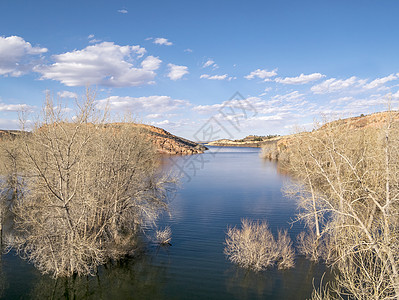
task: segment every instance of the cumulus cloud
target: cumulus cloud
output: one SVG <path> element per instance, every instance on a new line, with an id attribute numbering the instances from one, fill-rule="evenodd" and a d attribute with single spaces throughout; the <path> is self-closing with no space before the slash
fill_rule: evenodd
<path id="1" fill-rule="evenodd" d="M 313 81 L 318 80 L 324 77 L 325 77 L 325 75 L 318 73 L 313 73 L 308 75 L 304 75 L 303 73 L 296 77 L 294 77 L 276 78 L 275 81 L 279 83 L 286 84 L 295 84 L 293 85 L 300 84 L 305 84 Z"/>
<path id="2" fill-rule="evenodd" d="M 31 109 L 32 107 L 26 104 L 10 104 L 0 103 L 0 112 L 6 112 L 4 111 L 12 112 L 16 112 Z"/>
<path id="3" fill-rule="evenodd" d="M 76 93 L 68 91 L 60 91 L 62 92 L 58 92 L 57 95 L 61 98 L 70 98 L 74 99 L 78 98 L 78 95 Z"/>
<path id="4" fill-rule="evenodd" d="M 183 51 L 185 52 L 191 53 L 194 51 L 192 49 L 188 48 Z"/>
<path id="5" fill-rule="evenodd" d="M 173 43 L 169 41 L 167 40 L 169 39 L 163 38 L 155 38 L 153 43 L 155 44 L 162 45 L 170 46 L 174 44 Z"/>
<path id="6" fill-rule="evenodd" d="M 364 85 L 365 84 L 365 80 L 358 79 L 357 77 L 353 76 L 347 79 L 343 80 L 342 80 L 334 78 L 329 79 L 319 84 L 315 85 L 311 88 L 311 91 L 316 94 L 323 94 L 341 91 L 350 87 L 359 87 Z"/>
<path id="7" fill-rule="evenodd" d="M 265 69 L 258 69 L 254 71 L 253 71 L 248 75 L 244 76 L 244 78 L 248 79 L 248 80 L 256 78 L 258 78 L 262 79 L 266 81 L 269 81 L 271 77 L 273 77 L 277 75 L 277 69 L 275 69 L 271 71 L 269 71 Z"/>
<path id="8" fill-rule="evenodd" d="M 140 113 L 141 112 L 146 112 L 155 113 L 166 112 L 179 109 L 186 107 L 190 105 L 188 101 L 184 100 L 174 99 L 168 96 L 159 96 L 137 97 L 129 97 L 111 96 L 111 97 L 97 101 L 97 107 L 100 109 L 108 108 L 112 110 L 129 110 Z"/>
<path id="9" fill-rule="evenodd" d="M 101 85 L 115 87 L 124 87 L 151 84 L 156 75 L 155 71 L 159 66 L 161 62 L 158 58 L 151 56 L 146 57 L 138 66 L 138 61 L 146 53 L 145 49 L 139 46 L 122 46 L 116 45 L 112 42 L 105 42 L 98 44 L 89 46 L 81 50 L 76 50 L 53 56 L 55 64 L 38 66 L 33 69 L 42 74 L 42 79 L 50 79 L 59 81 L 67 86 Z"/>
<path id="10" fill-rule="evenodd" d="M 34 47 L 29 43 L 22 38 L 17 36 L 1 37 L 0 35 L 0 75 L 17 77 L 22 75 L 32 70 L 35 63 L 33 60 L 33 58 L 47 52 L 48 48 Z"/>
<path id="11" fill-rule="evenodd" d="M 117 11 L 120 13 L 125 14 L 129 13 L 127 12 L 129 11 L 125 9 L 121 9 Z"/>
<path id="12" fill-rule="evenodd" d="M 364 88 L 369 89 L 377 88 L 380 87 L 386 83 L 390 81 L 392 81 L 398 79 L 399 73 L 395 74 L 392 74 L 388 76 L 380 78 L 378 78 L 365 85 Z"/>
<path id="13" fill-rule="evenodd" d="M 187 66 L 182 66 L 176 65 L 169 63 L 168 65 L 169 69 L 169 73 L 166 75 L 172 80 L 176 80 L 181 79 L 184 75 L 189 73 L 188 68 Z"/>
<path id="14" fill-rule="evenodd" d="M 230 77 L 226 74 L 222 75 L 214 75 L 212 76 L 208 74 L 202 74 L 200 77 L 200 79 L 218 80 L 226 80 L 231 81 L 231 80 L 236 78 L 234 77 Z"/>
<path id="15" fill-rule="evenodd" d="M 157 70 L 159 67 L 162 61 L 157 57 L 151 56 L 147 56 L 141 63 L 141 65 L 144 70 L 153 71 Z"/>

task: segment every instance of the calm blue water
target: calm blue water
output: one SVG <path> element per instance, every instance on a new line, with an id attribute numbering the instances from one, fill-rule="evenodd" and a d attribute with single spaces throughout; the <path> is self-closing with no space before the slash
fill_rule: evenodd
<path id="1" fill-rule="evenodd" d="M 103 267 L 97 277 L 56 280 L 40 275 L 31 265 L 10 253 L 2 257 L 0 273 L 0 291 L 3 298 L 8 299 L 50 298 L 57 299 L 229 299 L 305 299 L 311 295 L 313 277 L 316 285 L 325 270 L 323 266 L 313 264 L 301 257 L 297 258 L 295 268 L 287 271 L 272 269 L 258 273 L 239 268 L 229 262 L 223 253 L 225 234 L 227 226 L 239 225 L 242 218 L 268 220 L 271 230 L 276 234 L 278 228 L 287 228 L 293 239 L 302 228 L 300 224 L 289 225 L 296 212 L 296 201 L 283 197 L 281 190 L 284 183 L 290 178 L 279 173 L 276 164 L 259 158 L 259 148 L 212 148 L 207 153 L 193 156 L 165 158 L 165 168 L 182 172 L 181 186 L 170 204 L 170 216 L 164 216 L 160 222 L 161 226 L 169 225 L 172 230 L 172 246 L 167 248 L 151 246 L 139 257 Z"/>

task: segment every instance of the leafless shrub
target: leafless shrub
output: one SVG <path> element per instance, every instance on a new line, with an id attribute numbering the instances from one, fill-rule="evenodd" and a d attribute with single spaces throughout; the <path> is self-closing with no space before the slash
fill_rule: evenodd
<path id="1" fill-rule="evenodd" d="M 339 291 L 337 292 L 336 284 L 332 285 L 328 282 L 324 287 L 322 281 L 317 289 L 315 286 L 312 292 L 311 297 L 309 300 L 340 300 L 347 299 L 342 297 L 340 292 Z"/>
<path id="2" fill-rule="evenodd" d="M 156 230 L 155 235 L 155 242 L 161 245 L 170 245 L 171 238 L 172 234 L 171 228 L 168 226 L 161 230 Z"/>
<path id="3" fill-rule="evenodd" d="M 294 265 L 293 260 L 294 255 L 291 242 L 286 231 L 279 233 L 279 242 L 282 244 L 277 244 L 266 222 L 256 222 L 245 219 L 242 219 L 241 229 L 235 228 L 228 228 L 224 252 L 229 259 L 231 261 L 243 267 L 252 269 L 256 271 L 260 271 L 272 266 L 279 260 L 279 267 L 280 269 L 292 267 Z"/>
<path id="4" fill-rule="evenodd" d="M 295 255 L 294 248 L 293 250 L 291 238 L 289 236 L 287 230 L 279 230 L 278 233 L 278 237 L 277 244 L 279 256 L 278 267 L 280 269 L 288 269 L 294 267 L 295 263 L 294 261 Z"/>
<path id="5" fill-rule="evenodd" d="M 98 266 L 110 259 L 117 259 L 134 251 L 137 246 L 137 233 L 144 224 L 154 223 L 159 213 L 167 209 L 167 198 L 168 188 L 174 180 L 158 171 L 158 158 L 152 144 L 137 126 L 125 123 L 107 124 L 104 114 L 96 110 L 93 94 L 88 90 L 85 101 L 79 104 L 73 120 L 69 120 L 60 105 L 55 105 L 49 97 L 44 107 L 41 118 L 31 133 L 16 141 L 20 144 L 17 158 L 7 155 L 9 165 L 16 164 L 21 188 L 13 206 L 17 231 L 13 246 L 21 256 L 29 260 L 43 273 L 50 273 L 56 277 L 63 276 L 93 274 Z"/>

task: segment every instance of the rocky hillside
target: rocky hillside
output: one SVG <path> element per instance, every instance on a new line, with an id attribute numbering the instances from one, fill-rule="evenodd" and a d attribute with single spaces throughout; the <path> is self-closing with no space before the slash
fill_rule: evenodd
<path id="1" fill-rule="evenodd" d="M 372 127 L 377 128 L 381 128 L 387 124 L 387 120 L 390 118 L 394 125 L 397 126 L 399 125 L 399 111 L 389 112 L 382 112 L 343 119 L 336 120 L 325 124 L 316 130 L 323 130 L 327 128 L 327 126 L 342 127 L 343 130 L 360 130 Z M 286 153 L 289 149 L 290 141 L 295 138 L 302 134 L 311 134 L 311 132 L 304 132 L 306 133 L 301 133 L 284 136 L 276 138 L 267 143 L 262 146 L 262 157 L 269 159 L 276 160 L 284 158 Z"/>
<path id="2" fill-rule="evenodd" d="M 144 132 L 148 134 L 150 138 L 154 143 L 159 152 L 167 154 L 176 155 L 186 155 L 203 153 L 207 148 L 202 145 L 180 137 L 174 135 L 168 132 L 163 129 L 153 126 L 141 124 L 131 124 L 134 126 L 140 126 Z M 22 131 L 14 130 L 0 130 L 0 139 L 7 137 L 8 138 L 13 138 L 19 135 Z"/>
<path id="3" fill-rule="evenodd" d="M 200 144 L 194 142 L 174 135 L 163 129 L 153 126 L 149 125 L 139 124 L 139 126 L 143 128 L 145 132 L 149 132 L 148 133 L 159 151 L 168 154 L 181 155 L 198 154 L 203 152 L 208 149 L 204 146 Z"/>

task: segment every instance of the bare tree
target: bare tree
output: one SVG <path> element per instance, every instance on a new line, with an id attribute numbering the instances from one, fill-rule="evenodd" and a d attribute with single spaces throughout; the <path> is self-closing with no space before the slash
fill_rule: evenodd
<path id="1" fill-rule="evenodd" d="M 167 195 L 168 189 L 173 180 L 159 171 L 156 152 L 152 144 L 137 126 L 127 123 L 106 123 L 105 114 L 96 110 L 93 92 L 87 90 L 85 100 L 77 104 L 77 109 L 71 121 L 61 105 L 53 103 L 51 97 L 47 97 L 40 120 L 35 126 L 31 133 L 18 142 L 22 143 L 17 160 L 10 156 L 10 163 L 18 163 L 21 167 L 18 175 L 23 183 L 23 196 L 16 199 L 13 207 L 17 232 L 13 245 L 21 255 L 31 261 L 42 273 L 52 273 L 55 277 L 62 276 L 93 274 L 98 266 L 110 259 L 116 259 L 135 250 L 137 233 L 142 226 L 155 221 L 159 213 L 167 209 Z"/>
<path id="2" fill-rule="evenodd" d="M 311 133 L 298 136 L 290 145 L 288 167 L 300 182 L 298 193 L 302 196 L 300 219 L 306 220 L 309 233 L 300 237 L 312 257 L 322 255 L 315 252 L 314 247 L 320 247 L 321 240 L 328 253 L 324 255 L 338 271 L 337 280 L 342 290 L 357 299 L 399 299 L 399 275 L 398 271 L 399 245 L 398 241 L 399 217 L 399 187 L 398 183 L 399 167 L 399 139 L 398 130 L 387 112 L 384 128 L 373 127 L 354 129 L 343 122 L 328 123 Z"/>

